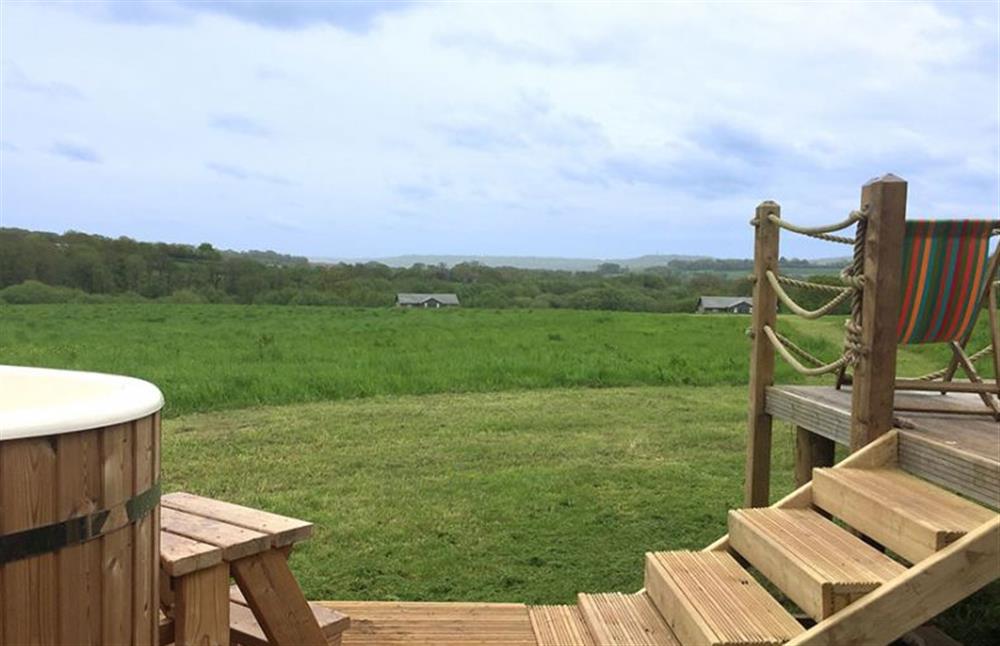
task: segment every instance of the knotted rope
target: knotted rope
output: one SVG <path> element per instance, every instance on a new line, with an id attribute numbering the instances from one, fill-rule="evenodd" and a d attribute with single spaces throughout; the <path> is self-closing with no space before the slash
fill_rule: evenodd
<path id="1" fill-rule="evenodd" d="M 845 286 L 827 285 L 781 276 L 771 270 L 765 271 L 765 276 L 779 300 L 795 314 L 809 320 L 816 319 L 828 314 L 848 299 L 852 298 L 851 318 L 846 323 L 844 351 L 836 361 L 826 363 L 768 325 L 763 326 L 763 331 L 775 349 L 792 368 L 803 375 L 816 376 L 837 372 L 842 374 L 847 367 L 855 365 L 863 353 L 861 338 L 861 293 L 864 287 L 863 265 L 864 257 L 864 238 L 869 207 L 865 204 L 861 209 L 853 211 L 843 221 L 825 226 L 805 227 L 793 224 L 772 213 L 766 216 L 769 222 L 791 232 L 833 242 L 854 245 L 852 264 L 840 272 L 840 277 Z M 814 310 L 807 310 L 800 305 L 788 294 L 783 285 L 835 294 L 831 300 Z M 856 224 L 857 228 L 854 239 L 832 234 Z M 761 219 L 755 217 L 750 223 L 758 227 Z"/>

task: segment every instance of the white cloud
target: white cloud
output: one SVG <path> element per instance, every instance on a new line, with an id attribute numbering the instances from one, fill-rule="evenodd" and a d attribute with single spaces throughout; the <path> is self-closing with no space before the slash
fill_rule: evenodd
<path id="1" fill-rule="evenodd" d="M 169 7 L 108 20 L 100 12 L 21 4 L 5 6 L 3 140 L 22 153 L 2 156 L 4 224 L 85 230 L 328 256 L 429 252 L 617 256 L 670 252 L 746 255 L 751 251 L 746 221 L 758 200 L 778 199 L 789 217 L 808 222 L 835 220 L 855 205 L 861 182 L 890 170 L 910 180 L 911 212 L 922 215 L 996 216 L 1000 145 L 997 9 L 986 5 L 949 6 L 924 3 L 529 4 L 435 3 L 363 16 L 345 30 L 328 16 L 268 26 L 272 14 L 246 16 Z M 22 154 L 81 139 L 100 151 L 101 165 L 56 163 L 51 155 Z M 788 254 L 834 255 L 840 250 L 789 241 Z M 75 96 L 86 100 L 52 101 L 52 92 Z"/>

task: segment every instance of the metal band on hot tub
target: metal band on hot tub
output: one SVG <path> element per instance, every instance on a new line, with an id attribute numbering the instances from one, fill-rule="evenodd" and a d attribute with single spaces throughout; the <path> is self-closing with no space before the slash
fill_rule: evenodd
<path id="1" fill-rule="evenodd" d="M 34 528 L 11 534 L 0 536 L 0 565 L 30 557 L 56 551 L 69 546 L 79 544 L 125 527 L 141 519 L 150 513 L 159 503 L 161 495 L 161 486 L 158 480 L 153 486 L 122 503 L 108 508 L 55 523 Z"/>

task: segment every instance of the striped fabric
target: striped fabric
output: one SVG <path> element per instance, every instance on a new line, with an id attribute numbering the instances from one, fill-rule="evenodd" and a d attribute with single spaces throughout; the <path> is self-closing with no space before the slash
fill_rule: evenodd
<path id="1" fill-rule="evenodd" d="M 975 220 L 907 221 L 903 253 L 903 297 L 897 331 L 900 344 L 935 343 L 961 339 L 975 320 L 974 314 L 986 292 L 988 282 L 986 275 L 990 259 L 989 240 L 991 232 L 997 225 L 995 221 Z"/>

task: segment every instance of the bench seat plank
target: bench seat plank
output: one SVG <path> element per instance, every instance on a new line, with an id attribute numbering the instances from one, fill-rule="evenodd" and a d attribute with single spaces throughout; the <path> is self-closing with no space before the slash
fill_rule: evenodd
<path id="1" fill-rule="evenodd" d="M 269 549 L 271 545 L 271 539 L 269 535 L 207 518 L 190 514 L 166 507 L 161 507 L 161 527 L 169 532 L 221 548 L 223 560 L 231 561 L 253 555 Z"/>
<path id="2" fill-rule="evenodd" d="M 207 498 L 184 492 L 175 492 L 163 496 L 161 502 L 164 507 L 215 520 L 272 536 L 272 546 L 281 547 L 309 538 L 312 532 L 313 524 L 305 521 L 214 499 Z"/>
<path id="3" fill-rule="evenodd" d="M 222 549 L 216 546 L 191 539 L 162 529 L 160 535 L 160 561 L 162 570 L 172 577 L 178 577 L 199 570 L 207 568 L 222 562 Z"/>

